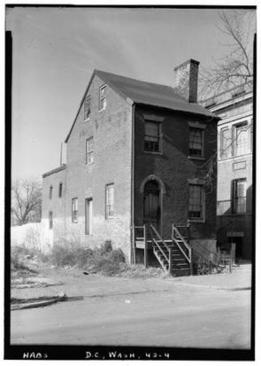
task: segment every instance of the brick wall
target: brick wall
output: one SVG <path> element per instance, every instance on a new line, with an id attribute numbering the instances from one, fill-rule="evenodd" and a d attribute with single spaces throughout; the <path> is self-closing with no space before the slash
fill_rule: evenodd
<path id="1" fill-rule="evenodd" d="M 130 235 L 131 175 L 131 139 L 132 107 L 120 96 L 107 86 L 106 93 L 107 105 L 105 110 L 99 111 L 98 103 L 99 99 L 99 87 L 105 83 L 95 75 L 88 93 L 91 97 L 91 112 L 89 120 L 84 121 L 83 108 L 81 108 L 67 145 L 67 180 L 66 219 L 67 236 L 74 235 L 85 245 L 92 246 L 99 246 L 107 240 L 111 240 L 114 247 L 121 247 L 128 258 L 130 251 Z M 105 219 L 105 184 L 114 183 L 115 191 L 115 217 L 111 219 Z M 88 197 L 93 199 L 93 235 L 85 235 L 85 201 Z M 86 140 L 89 136 L 94 138 L 94 163 L 86 165 Z M 78 197 L 79 213 L 78 223 L 72 223 L 71 214 L 71 202 L 74 197 Z"/>
<path id="2" fill-rule="evenodd" d="M 45 246 L 52 246 L 54 239 L 64 234 L 65 228 L 65 207 L 67 190 L 66 181 L 66 175 L 67 171 L 65 166 L 60 168 L 61 170 L 56 171 L 52 174 L 47 175 L 43 177 L 42 204 L 42 219 L 41 221 L 44 233 L 45 241 Z M 53 229 L 49 229 L 49 211 L 53 212 Z M 62 183 L 62 197 L 59 197 L 59 184 Z M 52 192 L 52 198 L 48 197 L 51 185 L 53 187 Z"/>
<path id="3" fill-rule="evenodd" d="M 145 178 L 153 174 L 160 178 L 164 184 L 167 192 L 163 194 L 162 229 L 163 236 L 168 237 L 172 223 L 186 223 L 188 218 L 189 179 L 200 178 L 200 175 L 197 170 L 197 166 L 203 164 L 216 151 L 216 131 L 215 122 L 208 123 L 205 132 L 205 159 L 199 161 L 188 158 L 189 148 L 189 126 L 188 122 L 198 121 L 203 123 L 204 119 L 197 117 L 188 117 L 184 113 L 170 112 L 158 109 L 137 107 L 135 118 L 135 191 L 135 224 L 140 226 L 143 222 L 143 195 L 141 191 L 141 185 Z M 163 154 L 156 154 L 144 152 L 144 119 L 143 115 L 147 113 L 164 118 L 162 124 Z M 192 238 L 215 238 L 216 222 L 216 189 L 214 184 L 213 188 L 206 191 L 206 203 L 205 222 L 192 224 L 191 229 Z"/>

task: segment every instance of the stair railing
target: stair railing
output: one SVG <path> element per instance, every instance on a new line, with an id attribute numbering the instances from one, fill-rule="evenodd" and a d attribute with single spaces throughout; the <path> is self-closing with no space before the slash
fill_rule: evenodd
<path id="1" fill-rule="evenodd" d="M 155 236 L 156 234 L 157 239 L 154 239 L 156 238 L 152 236 L 152 240 L 153 242 L 159 250 L 166 260 L 168 264 L 169 272 L 171 269 L 171 248 L 169 248 L 169 247 L 162 238 L 156 229 L 151 223 L 150 225 L 151 231 L 152 231 Z M 163 245 L 168 252 L 169 255 L 167 256 L 161 247 L 158 242 L 159 240 Z M 156 240 L 158 239 L 158 241 Z"/>
<path id="2" fill-rule="evenodd" d="M 176 244 L 184 256 L 191 265 L 192 262 L 192 251 L 190 246 L 186 241 L 177 228 L 173 223 L 172 225 L 172 229 L 171 238 Z M 187 255 L 185 252 L 178 241 L 177 240 L 177 239 L 182 241 L 182 243 L 185 247 L 187 251 Z"/>

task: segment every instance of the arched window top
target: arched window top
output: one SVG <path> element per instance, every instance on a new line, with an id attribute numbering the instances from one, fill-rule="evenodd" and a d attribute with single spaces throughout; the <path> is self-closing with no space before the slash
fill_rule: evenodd
<path id="1" fill-rule="evenodd" d="M 151 174 L 142 181 L 140 188 L 140 193 L 143 193 L 144 191 L 145 185 L 149 184 L 149 187 L 152 189 L 157 189 L 157 186 L 159 186 L 162 193 L 166 193 L 165 185 L 161 179 L 155 175 L 153 174 Z M 155 184 L 156 183 L 158 184 Z"/>

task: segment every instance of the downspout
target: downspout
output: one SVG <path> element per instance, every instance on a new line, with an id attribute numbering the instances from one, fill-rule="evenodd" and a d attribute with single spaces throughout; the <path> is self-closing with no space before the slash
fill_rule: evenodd
<path id="1" fill-rule="evenodd" d="M 130 255 L 131 263 L 135 265 L 136 259 L 136 254 L 134 248 L 134 239 L 133 235 L 134 221 L 134 173 L 135 153 L 135 105 L 133 102 L 132 107 L 132 121 L 131 142 L 131 218 L 130 222 L 131 226 L 130 234 L 131 242 L 130 251 Z"/>

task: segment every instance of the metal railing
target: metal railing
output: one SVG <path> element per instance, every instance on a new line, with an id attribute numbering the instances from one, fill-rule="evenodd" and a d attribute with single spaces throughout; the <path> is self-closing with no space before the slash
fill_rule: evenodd
<path id="1" fill-rule="evenodd" d="M 163 256 L 165 259 L 168 265 L 168 270 L 170 273 L 171 269 L 171 262 L 172 258 L 171 254 L 171 248 L 167 245 L 158 232 L 155 227 L 151 224 L 150 224 L 149 228 L 150 227 L 152 234 L 152 241 L 153 243 Z M 160 242 L 161 242 L 168 253 L 168 255 L 166 255 L 166 254 L 159 243 Z M 161 262 L 157 255 L 156 251 L 155 253 L 158 259 L 162 266 L 164 266 Z M 154 237 L 153 234 L 156 235 L 157 238 Z M 166 270 L 166 268 L 163 269 Z"/>
<path id="2" fill-rule="evenodd" d="M 175 242 L 179 249 L 190 264 L 191 264 L 192 260 L 192 251 L 190 246 L 186 241 L 184 237 L 182 236 L 177 227 L 173 224 L 172 223 L 172 228 L 171 239 Z M 182 245 L 183 245 L 184 248 L 182 248 Z M 181 246 L 180 241 L 182 244 Z M 187 253 L 184 252 L 187 251 Z"/>

